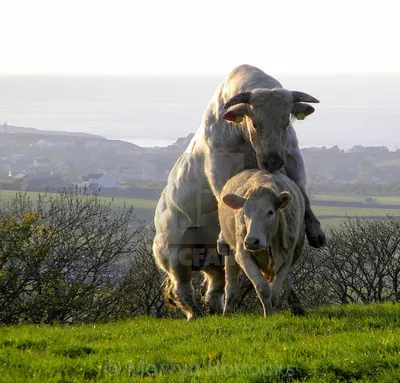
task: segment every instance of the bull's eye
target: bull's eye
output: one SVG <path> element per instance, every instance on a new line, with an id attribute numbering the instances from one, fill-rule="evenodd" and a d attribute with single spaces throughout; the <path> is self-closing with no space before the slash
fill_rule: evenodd
<path id="1" fill-rule="evenodd" d="M 256 129 L 259 127 L 257 125 L 254 121 L 252 122 L 254 129 Z"/>
<path id="2" fill-rule="evenodd" d="M 269 217 L 272 217 L 274 213 L 272 210 L 270 210 L 267 212 L 267 216 Z"/>

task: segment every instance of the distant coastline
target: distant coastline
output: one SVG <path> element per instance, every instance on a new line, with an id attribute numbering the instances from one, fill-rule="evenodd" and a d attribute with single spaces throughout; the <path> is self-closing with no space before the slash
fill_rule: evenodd
<path id="1" fill-rule="evenodd" d="M 15 126 L 31 126 L 37 129 L 56 132 L 79 132 L 103 137 L 112 140 L 121 140 L 145 147 L 166 147 L 177 139 L 197 130 L 206 107 L 222 77 L 209 76 L 195 77 L 84 77 L 40 76 L 0 77 L 0 121 Z M 378 75 L 325 75 L 311 76 L 279 75 L 278 78 L 285 87 L 304 91 L 315 96 L 321 101 L 313 115 L 303 121 L 294 122 L 300 147 L 331 147 L 337 145 L 341 148 L 348 149 L 356 145 L 369 146 L 386 146 L 391 150 L 400 149 L 400 76 Z"/>

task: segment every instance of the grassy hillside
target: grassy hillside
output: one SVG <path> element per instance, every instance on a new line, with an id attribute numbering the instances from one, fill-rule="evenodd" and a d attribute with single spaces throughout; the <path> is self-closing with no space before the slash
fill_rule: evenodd
<path id="1" fill-rule="evenodd" d="M 276 314 L 266 319 L 255 315 L 235 315 L 228 317 L 206 317 L 187 323 L 178 319 L 140 318 L 118 323 L 74 326 L 37 326 L 21 325 L 0 328 L 0 382 L 130 382 L 134 381 L 169 382 L 275 382 L 301 381 L 314 382 L 398 382 L 400 374 L 400 304 L 388 304 L 379 305 L 353 305 L 323 308 L 309 312 L 306 317 L 294 317 L 288 312 Z"/>

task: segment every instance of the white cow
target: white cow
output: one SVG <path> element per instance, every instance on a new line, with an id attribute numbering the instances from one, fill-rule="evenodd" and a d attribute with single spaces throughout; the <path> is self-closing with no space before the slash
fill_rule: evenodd
<path id="1" fill-rule="evenodd" d="M 262 304 L 265 316 L 272 312 L 272 304 L 279 295 L 283 282 L 287 288 L 288 297 L 293 313 L 300 315 L 304 313 L 299 300 L 294 291 L 289 272 L 292 266 L 302 254 L 305 236 L 305 225 L 304 221 L 305 205 L 303 196 L 297 185 L 286 176 L 279 172 L 271 174 L 259 169 L 242 171 L 229 180 L 224 187 L 221 194 L 223 203 L 219 207 L 219 221 L 224 238 L 235 251 L 235 255 L 226 259 L 225 266 L 225 273 L 226 281 L 224 314 L 231 312 L 235 303 L 240 296 L 239 273 L 241 267 L 252 283 Z"/>
<path id="2" fill-rule="evenodd" d="M 221 259 L 216 252 L 215 245 L 219 232 L 217 209 L 222 189 L 226 182 L 234 175 L 245 169 L 262 168 L 272 172 L 280 170 L 282 166 L 290 178 L 295 181 L 303 193 L 306 203 L 305 219 L 307 236 L 312 245 L 318 247 L 324 244 L 324 235 L 320 228 L 319 222 L 312 212 L 306 192 L 306 182 L 304 165 L 298 146 L 296 135 L 290 120 L 292 115 L 301 119 L 314 112 L 314 108 L 304 102 L 318 103 L 314 97 L 301 92 L 283 89 L 279 82 L 259 69 L 248 65 L 242 65 L 233 70 L 222 84 L 218 87 L 205 112 L 200 126 L 185 152 L 179 158 L 170 173 L 167 184 L 158 203 L 155 215 L 156 234 L 154 239 L 153 250 L 157 263 L 168 275 L 169 281 L 166 290 L 169 300 L 181 309 L 190 320 L 195 314 L 195 306 L 191 281 L 193 269 L 202 270 L 205 274 L 208 288 L 205 299 L 210 311 L 219 313 L 223 311 L 222 299 L 224 291 L 224 273 Z M 224 243 L 222 236 L 219 243 Z"/>

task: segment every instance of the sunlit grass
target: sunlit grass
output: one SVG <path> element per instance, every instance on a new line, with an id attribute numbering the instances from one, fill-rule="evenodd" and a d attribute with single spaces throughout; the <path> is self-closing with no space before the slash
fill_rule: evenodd
<path id="1" fill-rule="evenodd" d="M 400 304 L 388 304 L 378 305 L 354 305 L 331 307 L 310 311 L 306 317 L 294 317 L 288 312 L 277 313 L 266 319 L 256 315 L 233 315 L 229 317 L 206 317 L 187 323 L 179 319 L 140 318 L 117 323 L 71 326 L 41 326 L 25 325 L 4 327 L 0 328 L 0 382 L 7 382 L 126 382 L 147 380 L 165 382 L 282 382 L 294 379 L 316 382 L 358 381 L 369 382 L 393 382 L 400 376 Z"/>

